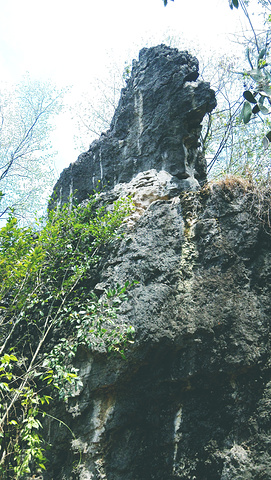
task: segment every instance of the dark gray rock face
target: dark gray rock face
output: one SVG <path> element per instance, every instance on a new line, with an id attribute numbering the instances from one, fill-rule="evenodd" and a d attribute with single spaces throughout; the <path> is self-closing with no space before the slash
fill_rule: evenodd
<path id="1" fill-rule="evenodd" d="M 259 198 L 248 186 L 238 182 L 217 184 L 200 192 L 186 193 L 171 199 L 151 195 L 152 184 L 157 194 L 159 178 L 153 171 L 142 175 L 137 188 L 135 181 L 123 193 L 136 188 L 140 215 L 128 226 L 126 236 L 112 244 L 102 262 L 97 276 L 96 291 L 101 293 L 108 285 L 123 284 L 127 280 L 138 280 L 139 284 L 131 290 L 129 300 L 123 304 L 119 320 L 135 326 L 135 342 L 128 351 L 126 360 L 117 357 L 83 351 L 76 358 L 83 383 L 81 391 L 68 401 L 61 414 L 76 436 L 72 439 L 63 426 L 52 426 L 50 433 L 55 455 L 49 466 L 48 480 L 102 480 L 271 480 L 271 376 L 270 329 L 271 234 L 263 198 Z M 151 201 L 146 204 L 146 191 Z M 76 464 L 80 452 L 81 461 Z"/>
<path id="2" fill-rule="evenodd" d="M 180 190 L 195 189 L 206 179 L 206 164 L 200 149 L 199 139 L 202 119 L 206 113 L 212 111 L 216 104 L 214 93 L 208 83 L 198 80 L 198 60 L 186 52 L 180 52 L 164 45 L 141 50 L 138 62 L 134 62 L 131 77 L 122 91 L 120 100 L 111 124 L 110 130 L 102 134 L 99 140 L 93 142 L 87 152 L 80 155 L 76 162 L 63 171 L 54 189 L 53 199 L 61 203 L 67 202 L 70 195 L 75 191 L 79 202 L 87 198 L 97 187 L 99 180 L 101 188 L 109 189 L 119 183 L 128 182 L 140 172 L 152 169 L 163 170 L 172 175 Z"/>

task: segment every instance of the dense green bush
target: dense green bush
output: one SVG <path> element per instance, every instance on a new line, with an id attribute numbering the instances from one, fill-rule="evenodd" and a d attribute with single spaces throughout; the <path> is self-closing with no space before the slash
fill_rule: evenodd
<path id="1" fill-rule="evenodd" d="M 105 247 L 119 232 L 119 227 L 132 208 L 131 200 L 119 200 L 109 207 L 104 205 L 98 208 L 93 196 L 85 206 L 72 207 L 66 205 L 62 209 L 51 212 L 44 227 L 40 223 L 34 228 L 21 228 L 12 215 L 0 232 L 0 419 L 0 476 L 3 480 L 22 479 L 46 469 L 46 442 L 42 435 L 42 418 L 46 411 L 46 407 L 57 393 L 58 397 L 66 397 L 78 387 L 79 378 L 71 362 L 80 344 L 86 347 L 118 352 L 124 356 L 124 348 L 127 341 L 132 341 L 132 329 L 116 323 L 115 319 L 119 304 L 124 298 L 129 282 L 106 292 L 100 299 L 92 291 L 97 267 Z"/>

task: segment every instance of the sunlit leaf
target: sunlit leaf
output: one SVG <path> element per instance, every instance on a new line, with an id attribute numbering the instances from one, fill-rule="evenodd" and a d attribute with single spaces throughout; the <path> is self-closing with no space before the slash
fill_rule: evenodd
<path id="1" fill-rule="evenodd" d="M 8 424 L 13 425 L 18 425 L 18 422 L 16 420 L 12 420 L 8 422 L 10 423 Z"/>

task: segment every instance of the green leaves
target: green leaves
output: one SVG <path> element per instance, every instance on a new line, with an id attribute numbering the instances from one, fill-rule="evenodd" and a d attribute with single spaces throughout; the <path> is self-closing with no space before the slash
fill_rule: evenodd
<path id="1" fill-rule="evenodd" d="M 252 69 L 243 74 L 245 81 L 249 76 L 255 83 L 254 93 L 249 90 L 243 91 L 244 102 L 241 114 L 241 118 L 246 125 L 251 119 L 253 115 L 259 114 L 268 115 L 270 112 L 270 108 L 263 104 L 266 103 L 271 104 L 271 74 L 266 68 L 268 65 L 266 59 L 267 49 L 263 48 L 259 53 L 257 57 L 256 68 L 253 68 L 253 66 L 250 55 L 250 49 L 247 47 L 247 58 Z M 264 141 L 265 149 L 267 144 L 268 139 Z M 251 104 L 254 105 L 252 109 Z"/>
<path id="2" fill-rule="evenodd" d="M 16 356 L 12 354 L 10 355 L 6 353 L 0 358 L 1 363 L 7 365 L 9 365 L 11 361 L 15 362 L 19 361 L 18 360 Z"/>
<path id="3" fill-rule="evenodd" d="M 260 95 L 259 102 L 251 92 L 247 90 L 243 94 L 245 101 L 241 113 L 241 117 L 245 125 L 252 119 L 252 114 L 262 113 L 264 115 L 268 115 L 271 111 L 263 105 L 265 99 L 265 95 Z M 271 140 L 271 130 L 263 138 L 262 144 L 265 151 L 269 147 Z M 255 106 L 252 108 L 251 104 Z"/>
<path id="4" fill-rule="evenodd" d="M 252 93 L 248 90 L 246 90 L 243 94 L 244 97 L 248 102 L 256 104 L 257 102 L 257 101 Z"/>
<path id="5" fill-rule="evenodd" d="M 244 103 L 241 114 L 241 118 L 246 125 L 250 120 L 253 114 L 262 113 L 263 115 L 267 115 L 270 113 L 270 109 L 265 106 L 264 103 L 265 99 L 271 100 L 271 97 L 265 91 L 252 93 L 251 91 L 247 90 L 242 93 L 246 101 Z M 264 89 L 269 92 L 270 88 L 269 86 Z M 257 100 L 256 96 L 259 96 L 259 100 Z M 251 104 L 255 104 L 252 109 Z"/>
<path id="6" fill-rule="evenodd" d="M 237 0 L 229 0 L 229 5 L 232 10 L 234 8 L 232 7 L 238 8 L 239 6 L 239 1 Z"/>
<path id="7" fill-rule="evenodd" d="M 20 380 L 17 373 L 13 372 L 13 362 L 18 362 L 18 358 L 12 354 L 5 353 L 0 359 L 1 362 L 0 373 L 0 470 L 1 478 L 6 479 L 13 478 L 18 480 L 26 474 L 31 473 L 30 464 L 35 464 L 38 469 L 45 469 L 44 464 L 47 461 L 43 454 L 44 449 L 43 446 L 44 442 L 38 431 L 41 427 L 41 423 L 37 417 L 39 413 L 38 407 L 40 403 L 47 402 L 50 397 L 46 396 L 40 399 L 39 394 L 26 384 L 19 386 Z M 8 404 L 14 398 L 16 398 L 16 410 L 12 411 L 3 424 L 3 420 Z M 8 452 L 10 460 L 6 465 L 5 460 L 5 455 L 2 455 L 7 441 L 8 441 Z"/>
<path id="8" fill-rule="evenodd" d="M 104 352 L 114 351 L 125 357 L 124 349 L 127 342 L 132 343 L 133 332 L 124 324 L 116 325 L 115 321 L 120 304 L 126 297 L 126 291 L 135 283 L 126 281 L 125 285 L 110 289 L 99 299 L 90 289 L 94 267 L 101 256 L 104 246 L 120 235 L 119 227 L 133 208 L 130 198 L 119 200 L 111 205 L 97 206 L 97 198 L 91 197 L 87 205 L 76 207 L 65 206 L 60 210 L 51 212 L 46 225 L 40 225 L 38 230 L 19 227 L 17 219 L 11 216 L 5 226 L 0 229 L 0 297 L 1 319 L 0 372 L 0 480 L 19 479 L 45 470 L 44 440 L 41 434 L 41 421 L 46 412 L 45 408 L 55 396 L 66 399 L 81 385 L 76 369 L 71 365 L 78 346 L 83 344 L 87 348 L 101 347 Z M 48 343 L 49 333 L 53 341 L 53 345 Z M 52 390 L 52 396 L 47 393 Z"/>
<path id="9" fill-rule="evenodd" d="M 241 116 L 244 123 L 246 124 L 250 121 L 252 113 L 252 109 L 250 103 L 247 101 L 245 101 L 243 105 L 242 111 L 241 112 Z"/>

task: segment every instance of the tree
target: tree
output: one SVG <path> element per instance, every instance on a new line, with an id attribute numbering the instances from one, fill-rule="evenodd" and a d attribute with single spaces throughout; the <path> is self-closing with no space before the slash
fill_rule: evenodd
<path id="1" fill-rule="evenodd" d="M 270 122 L 271 88 L 271 78 L 269 48 L 270 40 L 271 4 L 271 0 L 258 0 L 258 4 L 261 8 L 261 13 L 264 19 L 260 29 L 257 30 L 253 24 L 249 10 L 249 1 L 239 0 L 230 0 L 230 6 L 232 9 L 240 6 L 248 22 L 250 35 L 242 38 L 242 42 L 246 50 L 246 56 L 249 67 L 238 73 L 242 75 L 245 89 L 243 92 L 243 104 L 241 113 L 241 117 L 244 124 L 248 124 L 252 119 L 254 123 L 259 123 L 259 133 L 263 141 L 263 146 L 265 150 L 268 148 L 271 140 Z M 266 127 L 264 132 L 260 127 L 264 125 Z"/>
<path id="2" fill-rule="evenodd" d="M 265 142 L 263 140 L 266 131 L 270 130 L 270 119 L 267 115 L 260 118 L 258 114 L 250 123 L 244 123 L 242 118 L 244 101 L 243 90 L 245 85 L 243 75 L 237 75 L 236 71 L 245 67 L 245 61 L 238 57 L 212 57 L 212 61 L 204 68 L 204 79 L 211 81 L 211 87 L 216 91 L 217 108 L 204 120 L 202 138 L 203 149 L 207 159 L 209 177 L 214 177 L 225 174 L 244 175 L 249 175 L 258 180 L 266 178 L 269 167 L 269 160 Z"/>
<path id="3" fill-rule="evenodd" d="M 49 190 L 46 194 L 46 188 L 51 190 L 55 177 L 53 165 L 53 155 L 51 151 L 49 138 L 52 127 L 51 120 L 60 110 L 60 104 L 61 94 L 50 84 L 37 81 L 31 81 L 27 76 L 21 83 L 12 89 L 2 86 L 0 95 L 0 188 L 2 192 L 0 218 L 5 218 L 9 209 L 13 208 L 18 218 L 29 220 L 33 218 L 34 212 L 43 208 L 45 197 L 49 195 Z"/>
<path id="4" fill-rule="evenodd" d="M 266 14 L 270 11 L 271 0 L 258 0 L 264 20 L 259 31 L 254 28 L 249 11 L 249 1 L 237 0 L 230 3 L 231 8 L 241 7 L 248 23 L 248 30 L 239 37 L 238 42 L 246 53 L 244 59 L 236 57 L 212 59 L 212 63 L 205 70 L 204 80 L 208 79 L 215 90 L 218 103 L 216 110 L 210 114 L 203 136 L 203 144 L 206 155 L 209 159 L 208 172 L 212 175 L 230 174 L 249 175 L 258 181 L 268 178 L 270 167 L 269 155 L 267 150 L 271 140 L 271 121 L 270 117 L 271 91 L 271 74 L 269 67 L 268 51 L 270 31 L 270 22 L 271 16 Z"/>

